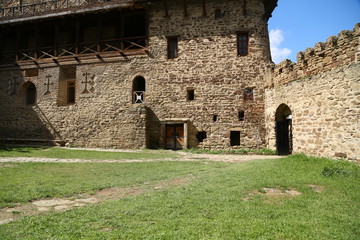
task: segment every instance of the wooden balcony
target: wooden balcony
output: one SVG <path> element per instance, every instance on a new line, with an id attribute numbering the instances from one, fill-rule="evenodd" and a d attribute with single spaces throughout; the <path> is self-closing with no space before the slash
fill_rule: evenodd
<path id="1" fill-rule="evenodd" d="M 73 44 L 69 45 L 63 45 L 48 47 L 43 47 L 36 49 L 22 49 L 15 51 L 4 52 L 1 54 L 0 65 L 17 63 L 34 62 L 39 62 L 49 60 L 57 61 L 58 60 L 76 58 L 86 56 L 96 56 L 100 59 L 103 54 L 115 54 L 116 56 L 123 55 L 123 56 L 130 55 L 146 54 L 147 48 L 147 36 L 141 36 L 139 37 L 135 37 L 94 42 L 88 42 L 80 43 L 77 45 Z"/>

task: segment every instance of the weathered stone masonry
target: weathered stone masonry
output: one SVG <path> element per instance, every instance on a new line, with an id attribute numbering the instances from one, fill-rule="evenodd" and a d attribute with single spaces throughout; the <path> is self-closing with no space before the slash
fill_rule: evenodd
<path id="1" fill-rule="evenodd" d="M 29 6 L 22 8 L 10 1 L 0 13 L 0 40 L 0 62 L 4 61 L 6 54 L 16 60 L 16 64 L 0 64 L 0 141 L 8 143 L 53 143 L 92 147 L 143 148 L 209 148 L 213 149 L 270 147 L 282 154 L 303 152 L 310 155 L 359 159 L 360 153 L 360 128 L 359 24 L 351 31 L 346 31 L 298 54 L 297 64 L 287 60 L 275 66 L 271 61 L 267 25 L 267 21 L 276 5 L 277 0 L 221 0 L 153 1 L 113 0 L 92 5 L 84 1 L 69 1 L 69 8 L 63 5 L 57 9 L 52 4 L 47 13 L 38 7 L 38 16 L 29 14 Z M 238 35 L 245 35 L 245 55 L 238 54 Z M 46 24 L 50 24 L 55 37 L 46 39 Z M 55 48 L 37 49 L 45 46 L 50 40 L 55 42 Z M 167 50 L 171 41 L 174 46 L 170 55 Z M 68 28 L 77 33 L 76 37 L 69 35 Z M 26 2 L 41 5 L 39 0 Z M 21 36 L 28 36 L 28 41 L 21 40 Z M 137 17 L 144 18 L 146 22 L 137 21 Z M 24 49 L 17 49 L 22 43 Z M 116 35 L 117 41 L 111 40 Z"/>
<path id="2" fill-rule="evenodd" d="M 63 60 L 59 59 L 57 63 L 50 61 L 39 61 L 36 66 L 33 62 L 20 63 L 17 67 L 9 67 L 1 69 L 1 112 L 3 112 L 0 129 L 2 139 L 51 139 L 77 146 L 130 148 L 153 147 L 166 147 L 165 126 L 169 124 L 184 124 L 184 147 L 217 148 L 230 148 L 230 131 L 240 131 L 240 145 L 232 148 L 247 147 L 253 148 L 265 146 L 263 71 L 271 60 L 270 56 L 265 7 L 262 0 L 247 0 L 245 8 L 242 1 L 206 1 L 206 17 L 202 1 L 187 1 L 187 16 L 184 16 L 184 8 L 181 1 L 167 1 L 167 11 L 169 16 L 165 17 L 163 2 L 154 2 L 146 7 L 148 22 L 148 51 L 146 55 L 105 57 L 100 60 L 95 56 L 89 56 Z M 67 66 L 76 67 L 76 96 L 75 104 L 58 104 L 61 97 L 61 74 Z M 26 81 L 34 82 L 37 90 L 37 101 L 35 106 L 26 106 L 19 102 L 21 88 Z M 137 76 L 143 76 L 146 82 L 145 104 L 132 104 L 133 82 Z M 246 32 L 249 37 L 249 52 L 247 56 L 237 56 L 237 32 Z M 167 37 L 178 36 L 178 57 L 174 59 L 167 59 Z M 19 76 L 15 94 L 10 94 L 9 87 L 14 76 Z M 39 68 L 39 76 L 25 77 L 26 69 Z M 244 89 L 253 89 L 254 100 L 244 100 Z M 91 91 L 85 94 L 85 72 L 91 80 L 88 87 Z M 196 136 L 198 132 L 206 132 L 206 137 L 200 144 Z M 187 92 L 190 88 L 194 90 L 194 100 L 187 100 Z M 214 13 L 217 8 L 222 13 L 221 18 L 215 20 Z M 244 111 L 245 115 L 244 121 L 239 120 L 239 111 Z M 48 87 L 47 82 L 50 75 L 50 93 L 44 95 Z"/>
<path id="3" fill-rule="evenodd" d="M 359 60 L 360 48 L 360 24 L 357 24 L 353 31 L 342 31 L 337 37 L 332 36 L 324 43 L 319 43 L 313 48 L 309 48 L 304 52 L 298 53 L 297 63 L 286 60 L 276 66 L 272 71 L 272 78 L 267 82 L 268 86 L 265 91 L 265 113 L 268 143 L 270 148 L 275 148 L 276 140 L 274 129 L 275 115 L 276 110 L 281 104 L 285 104 L 290 108 L 292 117 L 293 151 L 319 156 L 334 157 L 343 157 L 355 160 L 360 158 L 360 64 Z"/>

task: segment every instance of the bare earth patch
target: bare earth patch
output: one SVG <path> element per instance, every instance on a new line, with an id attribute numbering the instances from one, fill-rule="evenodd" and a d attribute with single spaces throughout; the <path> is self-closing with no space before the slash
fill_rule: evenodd
<path id="1" fill-rule="evenodd" d="M 278 188 L 262 188 L 261 191 L 255 190 L 249 193 L 247 197 L 243 198 L 244 201 L 248 201 L 256 197 L 257 196 L 259 196 L 265 200 L 266 202 L 271 203 L 279 204 L 283 200 L 298 196 L 303 194 L 295 189 L 282 190 Z"/>
<path id="2" fill-rule="evenodd" d="M 44 199 L 36 200 L 26 204 L 18 204 L 14 207 L 9 207 L 0 209 L 0 224 L 5 224 L 18 219 L 23 216 L 27 216 L 36 215 L 42 213 L 50 213 L 56 211 L 64 211 L 83 206 L 110 200 L 115 200 L 131 196 L 139 195 L 148 192 L 156 190 L 162 190 L 170 188 L 179 187 L 190 183 L 192 179 L 191 177 L 186 177 L 184 178 L 176 178 L 162 181 L 155 183 L 144 183 L 139 186 L 124 188 L 108 188 L 100 190 L 92 194 L 81 194 L 75 195 L 76 199 L 72 198 L 64 198 Z"/>

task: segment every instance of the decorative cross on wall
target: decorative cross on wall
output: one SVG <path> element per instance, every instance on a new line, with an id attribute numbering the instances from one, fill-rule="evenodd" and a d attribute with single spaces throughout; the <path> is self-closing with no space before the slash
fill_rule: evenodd
<path id="1" fill-rule="evenodd" d="M 88 89 L 87 88 L 88 83 L 91 83 L 91 81 L 88 81 L 88 75 L 89 77 L 90 73 L 86 72 L 82 74 L 84 75 L 82 76 L 85 76 L 85 81 L 82 81 L 82 83 L 85 83 L 85 88 L 82 93 L 89 93 Z"/>
<path id="2" fill-rule="evenodd" d="M 47 79 L 47 83 L 44 83 L 45 86 L 47 86 L 47 91 L 43 94 L 46 95 L 50 94 L 49 88 L 51 84 L 52 86 L 53 84 L 54 83 L 50 83 L 50 78 L 53 76 L 51 75 L 47 75 L 46 78 Z"/>
<path id="3" fill-rule="evenodd" d="M 10 89 L 12 90 L 11 95 L 15 95 L 16 93 L 16 86 L 19 85 L 18 78 L 20 77 L 16 76 L 13 76 L 13 78 L 10 83 Z"/>

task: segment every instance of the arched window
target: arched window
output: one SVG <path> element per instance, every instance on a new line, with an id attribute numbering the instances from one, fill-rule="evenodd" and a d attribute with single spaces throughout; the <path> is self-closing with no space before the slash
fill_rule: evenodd
<path id="1" fill-rule="evenodd" d="M 135 78 L 133 82 L 133 103 L 144 103 L 145 101 L 145 89 L 146 85 L 144 77 L 140 76 L 139 76 Z"/>
<path id="2" fill-rule="evenodd" d="M 25 91 L 25 101 L 26 105 L 32 105 L 36 104 L 36 94 L 37 96 L 36 90 L 36 86 L 31 82 L 26 82 L 23 87 Z"/>

